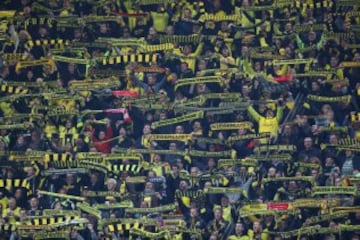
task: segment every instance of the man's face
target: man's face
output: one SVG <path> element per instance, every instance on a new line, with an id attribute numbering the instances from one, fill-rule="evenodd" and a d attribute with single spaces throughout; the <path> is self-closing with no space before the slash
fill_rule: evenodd
<path id="1" fill-rule="evenodd" d="M 256 232 L 260 231 L 260 223 L 258 222 L 254 222 L 253 226 L 253 230 Z"/>
<path id="2" fill-rule="evenodd" d="M 220 209 L 216 209 L 214 215 L 214 216 L 216 220 L 220 220 L 222 217 L 222 210 Z"/>
<path id="3" fill-rule="evenodd" d="M 8 205 L 10 209 L 15 209 L 16 207 L 16 200 L 13 198 L 12 198 L 8 201 Z"/>
<path id="4" fill-rule="evenodd" d="M 201 94 L 199 93 L 204 93 L 206 89 L 206 85 L 204 84 L 198 84 L 196 85 L 197 93 Z"/>
<path id="5" fill-rule="evenodd" d="M 291 23 L 287 23 L 285 26 L 285 30 L 288 32 L 290 32 L 292 29 L 292 27 Z"/>
<path id="6" fill-rule="evenodd" d="M 311 148 L 312 146 L 312 139 L 310 138 L 305 138 L 304 140 L 304 144 L 305 148 Z"/>
<path id="7" fill-rule="evenodd" d="M 191 18 L 191 11 L 189 9 L 185 9 L 184 12 L 184 18 Z"/>
<path id="8" fill-rule="evenodd" d="M 198 170 L 196 168 L 192 168 L 190 172 L 191 176 L 198 176 Z"/>
<path id="9" fill-rule="evenodd" d="M 22 197 L 22 193 L 21 189 L 17 189 L 15 192 L 14 196 L 16 196 L 14 197 L 18 199 Z M 1 195 L 0 197 L 1 199 Z"/>
<path id="10" fill-rule="evenodd" d="M 179 168 L 178 165 L 172 165 L 171 169 L 174 174 L 175 172 L 175 174 L 179 172 Z"/>
<path id="11" fill-rule="evenodd" d="M 181 190 L 183 190 L 187 189 L 187 183 L 185 181 L 181 181 L 180 184 L 180 186 L 179 186 Z"/>
<path id="12" fill-rule="evenodd" d="M 159 118 L 160 120 L 164 120 L 168 118 L 167 117 L 166 113 L 160 113 Z"/>
<path id="13" fill-rule="evenodd" d="M 100 32 L 102 33 L 106 33 L 108 29 L 107 30 L 107 25 L 105 24 L 100 24 Z"/>
<path id="14" fill-rule="evenodd" d="M 184 130 L 182 126 L 176 126 L 175 132 L 176 134 L 180 134 L 184 133 Z"/>
<path id="15" fill-rule="evenodd" d="M 193 126 L 194 131 L 200 130 L 201 129 L 201 125 L 200 122 L 195 122 Z"/>
<path id="16" fill-rule="evenodd" d="M 182 72 L 183 72 L 187 71 L 188 67 L 187 63 L 181 63 L 181 66 L 180 67 Z M 184 47 L 184 52 L 185 54 L 190 52 L 188 47 Z"/>
<path id="17" fill-rule="evenodd" d="M 291 134 L 291 127 L 288 125 L 286 125 L 284 129 L 285 134 L 287 134 L 287 135 Z"/>
<path id="18" fill-rule="evenodd" d="M 214 159 L 212 158 L 211 157 L 208 161 L 208 166 L 211 167 L 215 167 L 216 165 L 216 163 Z"/>
<path id="19" fill-rule="evenodd" d="M 246 96 L 248 95 L 250 91 L 249 86 L 245 85 L 242 87 L 242 91 L 243 95 L 247 95 Z"/>
<path id="20" fill-rule="evenodd" d="M 35 175 L 35 169 L 32 167 L 28 167 L 27 170 L 27 176 L 30 177 L 34 175 Z"/>
<path id="21" fill-rule="evenodd" d="M 126 132 L 125 128 L 120 128 L 119 131 L 119 135 L 122 136 L 126 136 Z"/>
<path id="22" fill-rule="evenodd" d="M 39 203 L 37 198 L 32 198 L 30 201 L 30 206 L 33 208 L 37 208 L 38 207 L 38 203 Z"/>
<path id="23" fill-rule="evenodd" d="M 90 179 L 91 183 L 96 183 L 98 180 L 98 178 L 96 174 L 91 174 Z"/>
<path id="24" fill-rule="evenodd" d="M 197 210 L 195 208 L 191 208 L 190 211 L 191 218 L 192 216 L 193 218 L 198 216 Z"/>
<path id="25" fill-rule="evenodd" d="M 241 49 L 241 53 L 243 56 L 247 54 L 249 51 L 248 47 L 247 46 L 243 46 Z"/>
<path id="26" fill-rule="evenodd" d="M 347 157 L 352 156 L 352 151 L 351 150 L 347 150 L 346 149 L 345 154 Z"/>
<path id="27" fill-rule="evenodd" d="M 154 161 L 156 162 L 160 162 L 161 160 L 161 156 L 159 154 L 155 154 L 157 155 L 154 155 Z"/>
<path id="28" fill-rule="evenodd" d="M 327 159 L 326 157 L 326 161 L 325 165 L 328 166 L 332 166 L 334 163 L 334 159 L 330 157 L 328 157 Z"/>
<path id="29" fill-rule="evenodd" d="M 70 73 L 74 73 L 75 69 L 75 64 L 71 63 L 68 65 L 68 70 Z"/>
<path id="30" fill-rule="evenodd" d="M 99 140 L 101 140 L 105 139 L 106 135 L 104 131 L 100 131 L 99 134 Z"/>
<path id="31" fill-rule="evenodd" d="M 266 115 L 269 119 L 270 118 L 274 117 L 274 113 L 270 108 L 268 111 L 267 109 Z"/>
<path id="32" fill-rule="evenodd" d="M 156 81 L 156 80 L 155 76 L 151 75 L 148 77 L 148 84 L 151 85 L 155 85 Z"/>
<path id="33" fill-rule="evenodd" d="M 228 206 L 229 202 L 230 201 L 226 198 L 225 197 L 221 198 L 221 206 L 225 207 Z"/>
<path id="34" fill-rule="evenodd" d="M 75 175 L 69 174 L 66 176 L 66 182 L 69 184 L 73 184 L 75 179 L 74 176 Z"/>
<path id="35" fill-rule="evenodd" d="M 338 64 L 338 59 L 335 57 L 331 57 L 330 62 L 330 66 L 332 67 L 336 67 Z"/>
<path id="36" fill-rule="evenodd" d="M 70 129 L 72 126 L 72 122 L 68 120 L 67 122 L 66 120 L 66 125 L 65 125 L 67 129 Z"/>
<path id="37" fill-rule="evenodd" d="M 337 136 L 335 135 L 331 135 L 329 141 L 331 144 L 337 144 L 338 142 Z"/>
<path id="38" fill-rule="evenodd" d="M 238 130 L 238 135 L 242 135 L 246 134 L 246 132 L 245 128 L 241 128 L 239 129 Z"/>
<path id="39" fill-rule="evenodd" d="M 111 181 L 108 181 L 107 186 L 108 190 L 114 190 L 116 186 L 115 182 Z"/>
<path id="40" fill-rule="evenodd" d="M 289 184 L 289 189 L 293 190 L 296 189 L 297 189 L 297 185 L 295 181 L 290 181 Z"/>
<path id="41" fill-rule="evenodd" d="M 153 184 L 151 182 L 147 182 L 145 185 L 145 189 L 149 190 L 153 190 Z"/>
<path id="42" fill-rule="evenodd" d="M 355 53 L 354 56 L 353 60 L 356 61 L 360 61 L 360 53 Z"/>
<path id="43" fill-rule="evenodd" d="M 176 150 L 177 146 L 176 147 L 176 143 L 170 143 L 169 146 L 169 150 Z"/>
<path id="44" fill-rule="evenodd" d="M 261 104 L 257 107 L 259 107 L 259 112 L 262 113 L 266 110 L 266 106 L 263 104 Z"/>
<path id="45" fill-rule="evenodd" d="M 316 33 L 314 32 L 310 32 L 308 37 L 309 41 L 313 42 L 314 41 L 316 40 Z"/>
<path id="46" fill-rule="evenodd" d="M 236 233 L 240 233 L 244 231 L 244 227 L 243 224 L 239 223 L 237 223 L 235 227 L 235 229 Z"/>
<path id="47" fill-rule="evenodd" d="M 166 33 L 169 35 L 173 35 L 174 33 L 174 27 L 172 26 L 168 26 L 166 30 Z"/>
<path id="48" fill-rule="evenodd" d="M 24 138 L 25 137 L 21 136 L 19 138 L 18 136 L 18 141 L 17 141 L 19 145 L 25 144 L 24 143 Z"/>
<path id="49" fill-rule="evenodd" d="M 319 84 L 315 82 L 312 82 L 311 87 L 313 92 L 314 91 L 318 91 L 319 89 Z"/>
<path id="50" fill-rule="evenodd" d="M 149 35 L 154 36 L 156 35 L 156 33 L 155 29 L 151 27 L 149 30 Z"/>
<path id="51" fill-rule="evenodd" d="M 222 50 L 222 54 L 224 57 L 228 57 L 229 55 L 229 50 L 227 48 L 223 48 Z"/>
<path id="52" fill-rule="evenodd" d="M 311 173 L 312 177 L 317 178 L 318 177 L 318 173 L 317 170 L 312 170 Z"/>
<path id="53" fill-rule="evenodd" d="M 268 177 L 275 177 L 276 173 L 276 169 L 272 167 L 268 170 Z"/>
<path id="54" fill-rule="evenodd" d="M 261 68 L 261 63 L 259 62 L 255 62 L 254 67 L 255 71 L 260 71 L 262 67 Z"/>
<path id="55" fill-rule="evenodd" d="M 150 125 L 145 125 L 143 129 L 143 134 L 150 134 L 151 133 L 151 129 Z"/>

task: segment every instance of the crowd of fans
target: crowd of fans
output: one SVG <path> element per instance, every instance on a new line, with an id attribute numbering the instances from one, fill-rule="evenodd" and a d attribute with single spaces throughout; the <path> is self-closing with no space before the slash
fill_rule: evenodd
<path id="1" fill-rule="evenodd" d="M 323 200 L 341 198 L 336 207 L 358 207 L 358 194 L 338 194 L 314 195 L 314 188 L 320 186 L 358 187 L 356 180 L 360 171 L 358 118 L 360 91 L 360 44 L 357 29 L 360 19 L 355 0 L 353 5 L 333 0 L 290 0 L 286 2 L 267 0 L 144 1 L 120 0 L 91 1 L 73 0 L 53 1 L 12 0 L 0 3 L 1 90 L 0 107 L 1 118 L 0 145 L 2 156 L 0 163 L 0 236 L 4 239 L 33 239 L 39 229 L 20 231 L 22 225 L 30 225 L 48 215 L 46 210 L 71 210 L 86 222 L 52 229 L 68 230 L 67 239 L 128 239 L 133 236 L 132 229 L 135 224 L 144 231 L 158 233 L 167 231 L 173 239 L 286 239 L 282 233 L 310 226 L 337 229 L 342 225 L 359 225 L 360 211 L 356 209 L 340 217 L 313 223 L 308 219 L 330 213 L 330 206 L 302 206 L 292 212 L 254 214 L 242 215 L 250 205 L 269 207 L 271 202 L 292 203 L 299 199 Z M 340 233 L 295 234 L 294 239 L 360 239 L 359 229 Z M 103 159 L 97 166 L 108 166 L 105 171 L 95 168 L 95 164 L 72 164 L 81 157 Z M 154 208 L 162 206 L 175 206 L 170 210 L 131 213 L 128 208 Z M 213 128 L 213 123 L 252 123 L 236 129 Z M 140 60 L 141 47 L 162 46 L 150 53 L 149 59 Z M 181 121 L 177 117 L 201 110 L 202 115 L 196 119 Z M 120 56 L 123 61 L 108 64 L 93 59 L 112 59 Z M 78 206 L 85 203 L 99 211 L 100 216 Z M 110 78 L 118 84 L 102 87 L 101 79 Z M 80 91 L 71 84 L 93 80 Z M 234 165 L 219 166 L 220 159 L 234 159 Z M 109 196 L 90 197 L 87 192 L 107 192 Z M 172 135 L 167 141 L 150 137 L 158 134 Z M 205 189 L 223 188 L 225 193 L 207 193 Z M 175 226 L 167 226 L 169 218 L 184 222 Z M 119 153 L 129 153 L 142 159 L 120 157 Z M 116 223 L 114 228 L 100 222 L 112 219 Z M 217 76 L 220 82 L 196 81 Z M 130 229 L 120 219 L 134 219 Z M 156 235 L 139 235 L 135 239 L 153 239 Z M 68 156 L 63 166 L 53 159 Z M 146 226 L 145 221 L 154 219 L 157 224 Z M 290 148 L 275 150 L 269 148 L 281 145 Z M 77 21 L 89 16 L 95 17 L 92 21 Z M 89 59 L 86 64 L 70 59 Z M 282 154 L 290 157 L 286 160 L 276 159 Z M 111 207 L 126 202 L 128 207 Z M 202 151 L 203 155 L 191 154 L 191 151 Z M 288 181 L 274 181 L 285 177 L 289 177 Z M 226 188 L 244 190 L 226 192 Z M 181 139 L 182 134 L 188 134 L 189 139 Z M 96 208 L 100 203 L 110 207 Z M 173 122 L 153 127 L 168 120 Z M 53 56 L 64 56 L 65 61 Z M 254 160 L 256 165 L 247 164 Z"/>

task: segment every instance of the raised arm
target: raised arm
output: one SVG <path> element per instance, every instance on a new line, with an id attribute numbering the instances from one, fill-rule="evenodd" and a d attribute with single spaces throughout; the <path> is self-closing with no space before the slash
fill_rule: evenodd
<path id="1" fill-rule="evenodd" d="M 259 121 L 261 116 L 260 115 L 253 107 L 252 105 L 249 105 L 248 110 L 247 108 L 250 117 L 252 118 L 257 122 Z"/>
<path id="2" fill-rule="evenodd" d="M 277 105 L 277 109 L 276 118 L 278 122 L 280 122 L 282 118 L 283 114 L 283 107 L 284 109 L 283 104 L 283 100 L 279 100 L 279 103 Z"/>

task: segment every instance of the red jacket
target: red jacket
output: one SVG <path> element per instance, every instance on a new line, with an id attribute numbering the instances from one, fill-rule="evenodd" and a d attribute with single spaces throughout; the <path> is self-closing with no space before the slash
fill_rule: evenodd
<path id="1" fill-rule="evenodd" d="M 104 143 L 100 143 L 107 140 L 108 140 L 113 137 L 113 132 L 111 126 L 108 126 L 106 130 L 106 135 L 104 139 L 100 141 L 98 138 L 93 135 L 92 137 L 92 141 L 95 143 L 95 148 L 96 146 L 97 151 L 104 153 L 110 153 L 111 151 L 111 146 L 110 141 Z"/>

